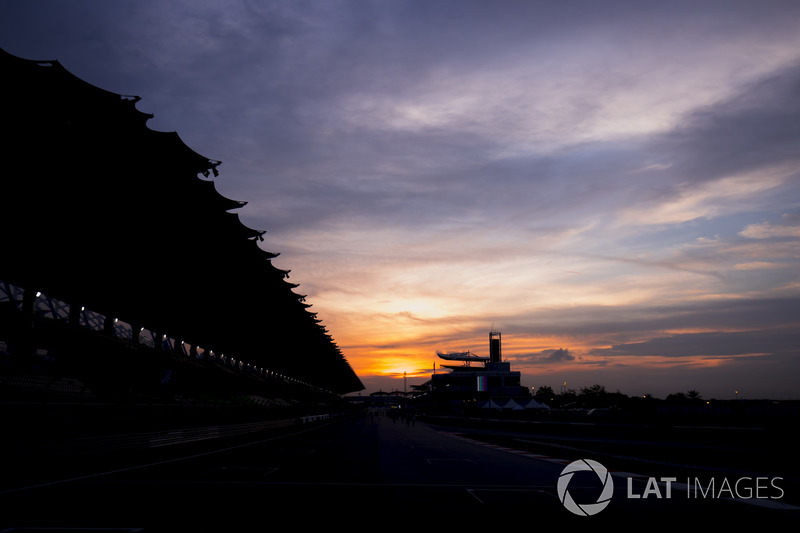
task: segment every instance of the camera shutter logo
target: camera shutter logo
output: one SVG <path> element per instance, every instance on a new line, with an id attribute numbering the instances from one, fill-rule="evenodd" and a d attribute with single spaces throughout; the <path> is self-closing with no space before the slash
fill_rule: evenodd
<path id="1" fill-rule="evenodd" d="M 588 459 L 582 459 L 571 463 L 561 472 L 557 485 L 557 490 L 559 498 L 566 509 L 577 515 L 584 516 L 590 516 L 598 513 L 604 509 L 609 503 L 613 492 L 613 480 L 605 467 L 598 462 Z M 593 470 L 603 484 L 603 489 L 596 503 L 582 504 L 576 503 L 568 492 L 567 487 L 575 472 Z"/>

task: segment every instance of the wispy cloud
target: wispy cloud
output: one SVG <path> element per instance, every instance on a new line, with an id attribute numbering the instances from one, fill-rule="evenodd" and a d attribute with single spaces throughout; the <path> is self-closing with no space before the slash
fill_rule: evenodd
<path id="1" fill-rule="evenodd" d="M 781 225 L 776 225 L 766 222 L 749 225 L 739 233 L 741 236 L 753 239 L 766 239 L 778 237 L 791 237 L 800 238 L 800 225 L 793 226 Z"/>

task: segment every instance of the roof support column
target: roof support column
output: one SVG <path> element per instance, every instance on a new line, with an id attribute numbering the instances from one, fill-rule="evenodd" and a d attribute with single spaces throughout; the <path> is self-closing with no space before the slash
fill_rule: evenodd
<path id="1" fill-rule="evenodd" d="M 114 319 L 111 315 L 106 315 L 104 319 L 104 325 L 103 330 L 105 334 L 113 337 L 115 332 L 114 331 Z"/>
<path id="2" fill-rule="evenodd" d="M 154 330 L 154 346 L 155 350 L 159 351 L 163 351 L 164 335 L 164 331 L 160 329 Z"/>
<path id="3" fill-rule="evenodd" d="M 34 316 L 35 300 L 37 296 L 37 291 L 31 288 L 27 287 L 23 289 L 23 296 L 21 308 L 21 318 L 19 332 L 17 339 L 18 343 L 16 348 L 22 355 L 22 357 L 28 357 L 33 355 L 34 343 Z"/>
<path id="4" fill-rule="evenodd" d="M 68 321 L 69 326 L 76 328 L 80 326 L 80 319 L 82 308 L 81 306 L 73 303 L 69 304 Z"/>
<path id="5" fill-rule="evenodd" d="M 142 328 L 141 324 L 137 322 L 133 322 L 131 325 L 131 341 L 135 344 L 139 344 L 141 335 Z"/>

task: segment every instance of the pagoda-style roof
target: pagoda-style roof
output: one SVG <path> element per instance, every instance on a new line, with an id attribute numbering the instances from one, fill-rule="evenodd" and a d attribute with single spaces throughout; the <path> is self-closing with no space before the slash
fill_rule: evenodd
<path id="1" fill-rule="evenodd" d="M 298 286 L 287 281 L 288 271 L 277 268 L 270 261 L 279 255 L 260 248 L 265 232 L 246 226 L 235 211 L 247 203 L 222 196 L 209 176 L 218 177 L 219 162 L 199 154 L 187 146 L 176 132 L 157 132 L 146 126 L 152 115 L 137 110 L 140 97 L 116 94 L 96 87 L 68 72 L 59 62 L 22 59 L 0 49 L 0 103 L 6 135 L 2 147 L 3 174 L 0 178 L 0 241 L 4 250 L 0 267 L 0 279 L 123 320 L 220 352 L 237 353 L 236 358 L 294 375 L 312 384 L 341 393 L 363 390 L 363 386 L 344 357 L 293 290 Z"/>

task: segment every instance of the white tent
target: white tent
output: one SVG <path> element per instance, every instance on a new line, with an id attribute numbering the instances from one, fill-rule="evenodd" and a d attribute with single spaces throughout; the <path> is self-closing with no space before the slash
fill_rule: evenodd
<path id="1" fill-rule="evenodd" d="M 541 403 L 532 398 L 521 406 L 525 409 L 548 409 L 550 408 L 546 405 Z"/>
<path id="2" fill-rule="evenodd" d="M 501 405 L 501 408 L 506 409 L 518 410 L 522 410 L 525 408 L 513 399 L 509 399 L 506 403 Z"/>

